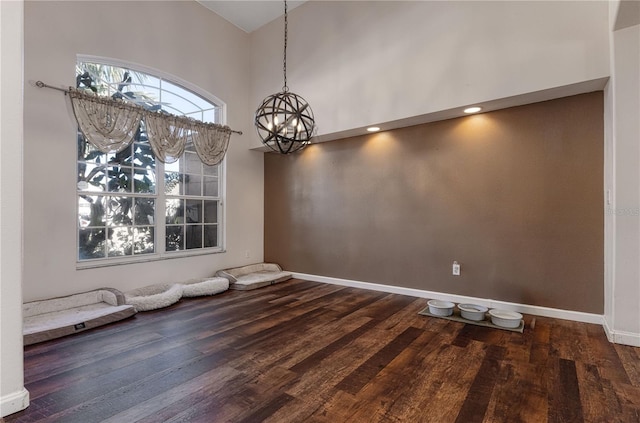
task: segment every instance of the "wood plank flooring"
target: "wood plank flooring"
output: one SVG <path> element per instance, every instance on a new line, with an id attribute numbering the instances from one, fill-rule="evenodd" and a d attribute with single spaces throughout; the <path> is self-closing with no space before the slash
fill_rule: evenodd
<path id="1" fill-rule="evenodd" d="M 291 281 L 254 291 L 230 291 L 211 297 L 186 299 L 164 310 L 140 313 L 131 319 L 69 337 L 25 348 L 25 383 L 32 399 L 29 409 L 4 418 L 8 422 L 152 423 L 165 422 L 438 422 L 640 422 L 640 349 L 610 344 L 599 326 L 538 317 L 534 330 L 527 326 L 522 334 L 481 327 L 418 315 L 427 300 L 298 280 Z"/>

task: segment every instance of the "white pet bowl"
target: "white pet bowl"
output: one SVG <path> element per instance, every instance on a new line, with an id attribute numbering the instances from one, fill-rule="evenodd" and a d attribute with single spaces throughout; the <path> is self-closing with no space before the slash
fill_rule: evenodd
<path id="1" fill-rule="evenodd" d="M 509 328 L 516 328 L 520 326 L 521 320 L 523 316 L 519 313 L 510 311 L 495 309 L 489 311 L 491 318 L 492 323 L 498 326 Z"/>
<path id="2" fill-rule="evenodd" d="M 434 315 L 439 316 L 448 316 L 452 315 L 455 304 L 451 302 L 447 301 L 437 300 L 428 301 L 429 312 Z"/>
<path id="3" fill-rule="evenodd" d="M 461 317 L 469 320 L 476 321 L 481 321 L 485 319 L 485 314 L 489 308 L 480 305 L 472 304 L 459 304 L 458 307 L 460 310 Z"/>

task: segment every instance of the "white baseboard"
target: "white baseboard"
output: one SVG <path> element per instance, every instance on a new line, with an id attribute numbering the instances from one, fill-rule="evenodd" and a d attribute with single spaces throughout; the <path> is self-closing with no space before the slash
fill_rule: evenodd
<path id="1" fill-rule="evenodd" d="M 483 305 L 489 308 L 496 308 L 534 315 L 588 323 L 604 325 L 604 319 L 603 315 L 523 304 L 480 298 L 430 291 L 366 282 L 335 278 L 301 273 L 291 272 L 295 278 L 318 282 L 398 294 L 422 298 L 437 299 L 451 301 L 457 303 L 471 303 Z"/>
<path id="2" fill-rule="evenodd" d="M 615 338 L 613 334 L 613 332 L 608 323 L 606 316 L 603 316 L 603 327 L 606 335 L 609 341 L 613 343 Z"/>
<path id="3" fill-rule="evenodd" d="M 29 392 L 23 387 L 22 390 L 14 392 L 4 396 L 0 397 L 0 417 L 4 417 L 11 414 L 18 412 L 25 409 L 29 406 Z"/>
<path id="4" fill-rule="evenodd" d="M 640 334 L 631 332 L 614 330 L 610 327 L 608 322 L 605 317 L 603 324 L 604 329 L 608 339 L 610 342 L 625 345 L 636 347 L 640 347 Z"/>
<path id="5" fill-rule="evenodd" d="M 636 333 L 629 332 L 623 331 L 613 331 L 612 336 L 613 334 L 613 341 L 614 343 L 626 345 L 636 347 L 640 347 L 640 334 Z"/>

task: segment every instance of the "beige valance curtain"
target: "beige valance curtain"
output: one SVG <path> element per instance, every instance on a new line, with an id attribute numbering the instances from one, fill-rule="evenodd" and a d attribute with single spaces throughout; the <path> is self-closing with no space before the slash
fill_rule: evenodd
<path id="1" fill-rule="evenodd" d="M 144 120 L 149 141 L 156 157 L 163 162 L 170 163 L 174 162 L 180 158 L 188 142 L 192 142 L 201 161 L 206 164 L 212 166 L 221 162 L 227 150 L 230 137 L 232 131 L 229 127 L 210 123 L 206 123 L 182 116 L 177 116 L 162 112 L 144 111 Z"/>
<path id="2" fill-rule="evenodd" d="M 216 165 L 222 161 L 227 150 L 230 136 L 233 131 L 227 126 L 199 121 L 187 117 L 173 115 L 162 111 L 154 112 L 122 100 L 104 97 L 71 88 L 69 92 L 74 113 L 80 129 L 88 141 L 99 150 L 106 153 L 120 152 L 132 143 L 142 121 L 153 151 L 157 159 L 166 163 L 172 163 L 180 158 L 188 142 L 192 142 L 201 161 L 208 165 Z"/>
<path id="3" fill-rule="evenodd" d="M 80 129 L 88 141 L 99 150 L 105 153 L 115 153 L 123 150 L 131 143 L 139 127 L 144 109 L 140 107 L 128 104 L 121 100 L 114 100 L 110 98 L 89 94 L 70 88 L 69 93 L 74 114 Z"/>
<path id="4" fill-rule="evenodd" d="M 149 141 L 153 151 L 157 159 L 165 163 L 172 163 L 178 160 L 184 151 L 186 144 L 190 137 L 190 131 L 188 126 L 183 124 L 179 121 L 177 116 L 161 113 L 152 113 L 146 112 L 144 117 L 146 130 Z"/>

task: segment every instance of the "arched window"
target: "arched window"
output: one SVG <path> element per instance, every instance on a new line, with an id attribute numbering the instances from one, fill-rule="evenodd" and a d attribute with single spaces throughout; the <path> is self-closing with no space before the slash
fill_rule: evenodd
<path id="1" fill-rule="evenodd" d="M 204 165 L 199 159 L 193 146 L 189 144 L 177 162 L 165 164 L 155 158 L 147 139 L 143 122 L 131 145 L 121 152 L 106 154 L 96 150 L 78 130 L 77 179 L 78 261 L 90 265 L 105 263 L 134 261 L 197 253 L 223 251 L 223 222 L 224 162 L 215 166 Z M 222 123 L 223 107 L 191 87 L 187 88 L 180 84 L 162 77 L 128 67 L 86 60 L 76 63 L 76 86 L 81 89 L 90 90 L 100 95 L 123 99 L 153 110 L 162 110 L 175 115 L 185 115 L 205 122 Z"/>

